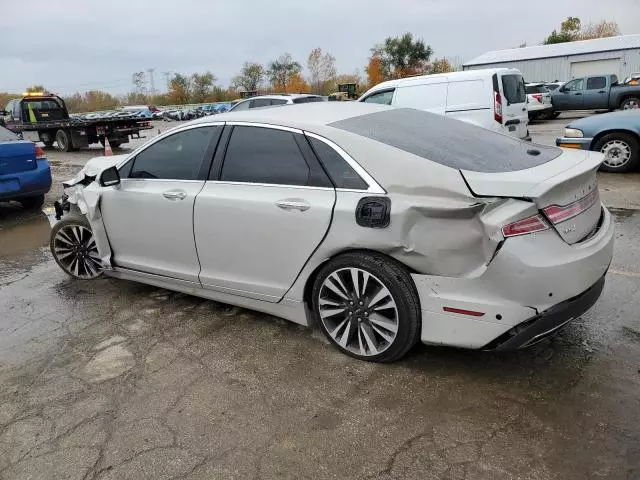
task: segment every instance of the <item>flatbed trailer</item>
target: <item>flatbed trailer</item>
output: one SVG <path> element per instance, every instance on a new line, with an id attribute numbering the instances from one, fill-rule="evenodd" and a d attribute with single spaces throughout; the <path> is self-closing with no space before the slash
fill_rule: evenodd
<path id="1" fill-rule="evenodd" d="M 110 145 L 115 148 L 124 143 L 128 143 L 131 136 L 140 138 L 141 131 L 153 128 L 149 119 L 139 118 L 133 113 L 122 112 L 119 116 L 93 119 L 77 118 L 70 116 L 63 99 L 58 96 L 46 93 L 39 92 L 25 94 L 22 98 L 11 100 L 4 111 L 3 123 L 6 128 L 20 135 L 25 139 L 37 142 L 43 142 L 46 147 L 51 147 L 56 141 L 58 150 L 69 151 L 85 148 L 94 143 L 105 143 L 105 137 L 109 140 Z"/>

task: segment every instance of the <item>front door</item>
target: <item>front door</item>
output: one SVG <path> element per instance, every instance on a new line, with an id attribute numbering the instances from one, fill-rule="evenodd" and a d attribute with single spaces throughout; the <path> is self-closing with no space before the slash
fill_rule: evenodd
<path id="1" fill-rule="evenodd" d="M 220 172 L 207 182 L 196 199 L 194 213 L 194 233 L 201 266 L 200 280 L 204 288 L 272 302 L 278 302 L 294 282 L 306 262 L 324 237 L 330 225 L 335 198 L 335 191 L 301 133 L 273 128 L 250 126 L 234 126 Z"/>
<path id="2" fill-rule="evenodd" d="M 586 88 L 584 94 L 584 109 L 609 109 L 609 91 L 607 88 L 607 76 L 598 76 L 596 77 L 588 77 L 586 83 Z"/>
<path id="3" fill-rule="evenodd" d="M 566 83 L 565 85 L 555 90 L 552 95 L 552 102 L 555 110 L 579 110 L 583 108 L 584 102 L 584 78 L 579 78 Z"/>
<path id="4" fill-rule="evenodd" d="M 112 252 L 112 262 L 114 266 L 190 281 L 198 282 L 199 264 L 193 236 L 193 209 L 195 197 L 204 185 L 203 170 L 208 170 L 221 126 L 202 126 L 183 130 L 165 137 L 150 145 L 120 168 L 121 182 L 119 186 L 106 188 L 101 197 L 100 209 Z"/>

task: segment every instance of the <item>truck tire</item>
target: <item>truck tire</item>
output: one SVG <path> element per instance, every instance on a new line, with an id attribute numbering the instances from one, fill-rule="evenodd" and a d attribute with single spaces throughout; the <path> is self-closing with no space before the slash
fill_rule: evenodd
<path id="1" fill-rule="evenodd" d="M 67 152 L 72 151 L 72 147 L 71 140 L 70 136 L 68 132 L 62 129 L 61 129 L 56 132 L 56 136 L 57 148 L 60 151 Z"/>
<path id="2" fill-rule="evenodd" d="M 620 108 L 622 110 L 639 109 L 640 107 L 640 99 L 636 97 L 630 97 L 628 98 L 627 98 L 621 103 Z"/>
<path id="3" fill-rule="evenodd" d="M 630 134 L 621 132 L 615 132 L 604 136 L 597 141 L 592 150 L 605 154 L 605 159 L 600 168 L 601 171 L 621 173 L 632 171 L 636 169 L 640 160 L 640 140 L 636 137 Z"/>

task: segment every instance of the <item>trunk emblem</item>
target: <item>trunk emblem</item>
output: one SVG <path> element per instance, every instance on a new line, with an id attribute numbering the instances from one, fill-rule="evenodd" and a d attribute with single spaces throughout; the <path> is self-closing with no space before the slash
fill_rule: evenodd
<path id="1" fill-rule="evenodd" d="M 572 224 L 563 230 L 564 235 L 575 231 L 576 229 L 576 225 L 574 224 Z"/>

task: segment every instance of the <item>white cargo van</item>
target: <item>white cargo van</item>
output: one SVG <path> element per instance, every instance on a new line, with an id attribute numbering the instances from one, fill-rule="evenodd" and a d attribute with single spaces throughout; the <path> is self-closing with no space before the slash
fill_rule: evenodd
<path id="1" fill-rule="evenodd" d="M 384 82 L 372 87 L 358 101 L 419 109 L 456 118 L 495 131 L 509 134 L 521 139 L 529 140 L 527 98 L 524 80 L 519 70 L 515 69 L 498 68 L 418 76 Z"/>

